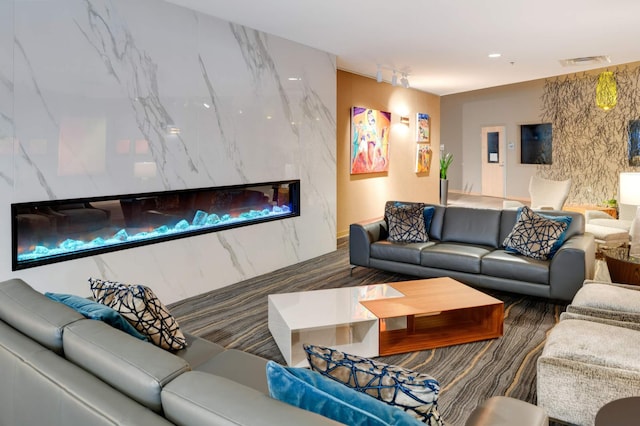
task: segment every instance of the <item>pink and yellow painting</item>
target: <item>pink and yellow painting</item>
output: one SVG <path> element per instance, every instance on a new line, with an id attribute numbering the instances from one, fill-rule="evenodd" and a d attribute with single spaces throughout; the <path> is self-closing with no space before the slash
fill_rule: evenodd
<path id="1" fill-rule="evenodd" d="M 351 174 L 356 174 L 386 172 L 389 170 L 389 135 L 391 120 L 391 113 L 377 110 L 360 107 L 353 107 L 351 113 Z"/>
<path id="2" fill-rule="evenodd" d="M 432 152 L 429 144 L 417 144 L 416 155 L 416 162 L 415 173 L 425 173 L 428 175 L 430 171 Z"/>

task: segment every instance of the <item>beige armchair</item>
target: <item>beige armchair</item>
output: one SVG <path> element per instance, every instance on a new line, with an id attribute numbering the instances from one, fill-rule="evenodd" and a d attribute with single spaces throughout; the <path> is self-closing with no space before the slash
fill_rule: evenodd
<path id="1" fill-rule="evenodd" d="M 535 210 L 561 210 L 567 200 L 571 186 L 571 179 L 559 181 L 544 179 L 536 176 L 532 176 L 529 183 L 529 190 L 531 201 L 531 208 Z M 516 209 L 524 205 L 521 202 L 511 200 L 505 200 L 503 203 L 503 209 Z"/>

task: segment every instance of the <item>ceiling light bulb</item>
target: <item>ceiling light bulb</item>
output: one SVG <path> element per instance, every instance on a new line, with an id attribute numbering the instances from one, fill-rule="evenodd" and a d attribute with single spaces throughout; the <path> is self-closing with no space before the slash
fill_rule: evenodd
<path id="1" fill-rule="evenodd" d="M 397 75 L 395 70 L 393 70 L 393 74 L 391 82 L 392 86 L 397 86 L 398 81 Z"/>
<path id="2" fill-rule="evenodd" d="M 378 65 L 376 76 L 376 79 L 378 83 L 381 83 L 383 81 L 381 67 L 380 69 L 380 65 Z"/>

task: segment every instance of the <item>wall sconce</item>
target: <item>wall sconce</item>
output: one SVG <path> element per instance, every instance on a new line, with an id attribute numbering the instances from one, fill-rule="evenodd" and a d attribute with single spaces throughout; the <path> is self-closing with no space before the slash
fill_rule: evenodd
<path id="1" fill-rule="evenodd" d="M 604 71 L 599 76 L 596 91 L 596 103 L 598 107 L 606 111 L 612 109 L 617 103 L 617 90 L 616 81 L 612 71 Z"/>
<path id="2" fill-rule="evenodd" d="M 409 126 L 410 122 L 410 120 L 408 116 L 401 116 L 400 119 L 400 123 L 405 125 Z"/>

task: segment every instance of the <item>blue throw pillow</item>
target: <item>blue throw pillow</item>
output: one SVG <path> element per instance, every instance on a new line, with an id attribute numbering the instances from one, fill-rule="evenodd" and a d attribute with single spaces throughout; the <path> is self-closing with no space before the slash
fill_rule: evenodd
<path id="1" fill-rule="evenodd" d="M 44 295 L 53 300 L 64 304 L 75 310 L 87 318 L 102 321 L 141 340 L 148 340 L 146 336 L 137 331 L 122 315 L 112 308 L 107 306 L 79 296 L 66 294 L 52 293 L 48 292 Z"/>
<path id="2" fill-rule="evenodd" d="M 426 231 L 428 233 L 429 233 L 432 220 L 435 213 L 435 207 L 431 206 L 429 206 L 424 208 L 423 214 L 425 223 Z"/>
<path id="3" fill-rule="evenodd" d="M 549 258 L 552 258 L 558 250 L 564 243 L 566 240 L 566 236 L 570 225 L 572 221 L 572 216 L 555 216 L 539 213 L 542 217 L 558 222 L 562 223 L 566 223 L 566 227 L 564 231 L 558 239 L 558 241 L 553 245 L 550 253 Z"/>
<path id="4" fill-rule="evenodd" d="M 266 369 L 270 396 L 291 405 L 319 414 L 336 421 L 353 426 L 424 425 L 398 408 L 390 406 L 368 395 L 358 392 L 308 369 L 300 368 L 284 367 L 272 361 L 268 361 Z"/>

